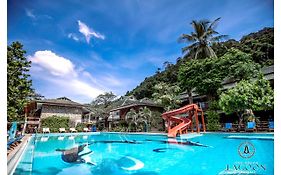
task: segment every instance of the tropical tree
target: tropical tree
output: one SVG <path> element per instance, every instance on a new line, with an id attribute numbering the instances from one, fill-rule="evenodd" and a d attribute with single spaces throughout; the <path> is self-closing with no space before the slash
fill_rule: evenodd
<path id="1" fill-rule="evenodd" d="M 135 111 L 132 107 L 128 113 L 127 111 L 127 114 L 125 116 L 125 120 L 127 121 L 128 125 L 128 131 L 131 131 L 133 124 L 136 128 L 137 124 L 137 121 L 138 115 L 136 111 Z"/>
<path id="2" fill-rule="evenodd" d="M 203 95 L 207 95 L 208 100 L 212 100 L 218 96 L 218 89 L 222 88 L 222 84 L 223 80 L 228 79 L 232 79 L 238 81 L 243 80 L 247 80 L 253 78 L 259 72 L 260 68 L 258 64 L 254 63 L 250 54 L 247 54 L 236 49 L 231 49 L 225 54 L 219 58 L 210 58 L 198 60 L 190 60 L 181 66 L 178 75 L 178 79 L 180 83 L 180 87 L 184 90 L 190 92 L 189 97 L 191 97 L 191 90 L 193 90 L 198 94 Z"/>
<path id="3" fill-rule="evenodd" d="M 13 42 L 7 49 L 7 87 L 8 85 L 7 94 L 7 105 L 8 121 L 12 121 L 21 120 L 23 119 L 24 106 L 25 106 L 28 100 L 28 98 L 33 92 L 32 87 L 31 89 L 32 83 L 29 73 L 29 69 L 31 66 L 31 62 L 27 60 L 25 56 L 24 55 L 26 52 L 23 48 L 22 44 L 18 42 Z"/>
<path id="4" fill-rule="evenodd" d="M 106 92 L 103 94 L 101 94 L 97 96 L 95 100 L 92 101 L 90 107 L 92 110 L 92 114 L 97 120 L 98 121 L 97 126 L 98 128 L 102 128 L 106 126 L 104 124 L 103 122 L 99 122 L 100 120 L 101 119 L 106 120 L 109 115 L 108 116 L 108 112 L 112 107 L 112 105 L 115 99 L 116 99 L 116 95 L 111 92 Z"/>
<path id="5" fill-rule="evenodd" d="M 92 105 L 103 105 L 105 109 L 106 108 L 112 103 L 112 100 L 113 102 L 116 98 L 116 96 L 117 95 L 113 94 L 113 92 L 106 92 L 103 94 L 98 95 L 94 101 L 93 100 Z"/>
<path id="6" fill-rule="evenodd" d="M 224 112 L 228 113 L 232 113 L 236 112 L 239 116 L 240 122 L 243 115 L 243 113 L 247 110 L 252 110 L 256 111 L 273 109 L 274 101 L 274 93 L 272 89 L 268 80 L 264 79 L 262 75 L 260 74 L 258 79 L 253 82 L 249 80 L 243 80 L 239 82 L 236 86 L 221 94 L 220 96 L 219 105 Z"/>
<path id="7" fill-rule="evenodd" d="M 226 78 L 229 78 L 237 80 L 237 81 L 242 80 L 247 80 L 252 78 L 259 74 L 260 70 L 260 65 L 254 62 L 251 54 L 248 54 L 237 49 L 229 49 L 228 52 L 221 57 L 219 59 L 219 69 L 224 72 Z"/>
<path id="8" fill-rule="evenodd" d="M 253 33 L 252 33 L 246 36 L 243 36 L 240 41 L 241 49 L 243 52 L 250 53 L 252 56 L 254 61 L 262 65 L 262 66 L 269 65 L 273 65 L 274 63 L 274 28 L 265 28 L 257 32 Z"/>
<path id="9" fill-rule="evenodd" d="M 152 96 L 153 96 L 155 102 L 164 106 L 164 109 L 167 111 L 179 107 L 180 101 L 179 97 L 178 96 L 180 90 L 179 86 L 175 85 L 170 85 L 163 82 L 159 82 L 161 83 L 155 85 L 154 88 L 154 92 Z"/>
<path id="10" fill-rule="evenodd" d="M 219 34 L 215 29 L 218 24 L 218 23 L 221 18 L 218 18 L 212 22 L 208 20 L 198 20 L 200 21 L 192 20 L 191 24 L 194 30 L 191 34 L 183 34 L 179 37 L 178 41 L 180 42 L 191 43 L 191 44 L 183 48 L 182 47 L 182 51 L 185 55 L 183 56 L 186 57 L 191 56 L 189 57 L 195 59 L 199 58 L 203 59 L 209 57 L 216 57 L 215 53 L 211 47 L 212 44 L 217 42 L 224 38 L 226 38 L 226 35 L 217 35 Z"/>
<path id="11" fill-rule="evenodd" d="M 140 108 L 138 115 L 139 115 L 138 119 L 137 119 L 140 124 L 140 125 L 137 126 L 143 126 L 142 124 L 146 125 L 145 126 L 145 131 L 147 131 L 151 126 L 152 117 L 152 113 L 150 109 L 145 106 L 144 108 Z"/>

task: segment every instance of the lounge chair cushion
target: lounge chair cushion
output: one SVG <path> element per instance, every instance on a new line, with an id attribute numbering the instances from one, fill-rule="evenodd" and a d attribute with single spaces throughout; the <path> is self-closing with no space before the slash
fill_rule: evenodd
<path id="1" fill-rule="evenodd" d="M 232 123 L 225 123 L 225 128 L 227 129 L 231 129 L 232 127 Z"/>
<path id="2" fill-rule="evenodd" d="M 269 122 L 269 127 L 270 129 L 274 129 L 274 122 L 272 121 Z"/>
<path id="3" fill-rule="evenodd" d="M 247 128 L 250 129 L 256 128 L 255 127 L 255 122 L 248 122 L 247 124 Z"/>

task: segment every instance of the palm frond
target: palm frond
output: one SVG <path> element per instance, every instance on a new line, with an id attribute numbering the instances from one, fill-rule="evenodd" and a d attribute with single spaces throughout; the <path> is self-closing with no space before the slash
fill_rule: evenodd
<path id="1" fill-rule="evenodd" d="M 181 42 L 179 43 L 184 42 L 189 42 L 196 41 L 196 38 L 194 36 L 186 34 L 183 34 L 178 38 L 178 42 Z"/>
<path id="2" fill-rule="evenodd" d="M 213 37 L 209 40 L 212 42 L 217 42 L 222 40 L 223 39 L 227 39 L 228 37 L 228 35 L 218 35 L 220 36 Z"/>
<path id="3" fill-rule="evenodd" d="M 214 29 L 217 27 L 218 23 L 221 18 L 222 17 L 220 17 L 216 19 L 210 24 L 209 28 Z"/>
<path id="4" fill-rule="evenodd" d="M 198 22 L 194 20 L 193 19 L 192 23 L 191 23 L 195 31 L 195 36 L 198 38 L 200 38 L 204 32 L 203 29 L 202 25 L 201 25 L 200 21 Z"/>
<path id="5" fill-rule="evenodd" d="M 217 57 L 213 49 L 209 46 L 205 47 L 205 50 L 206 56 L 210 57 L 214 57 L 217 58 Z"/>
<path id="6" fill-rule="evenodd" d="M 185 47 L 183 48 L 182 49 L 182 53 L 183 53 L 193 50 L 197 49 L 197 48 L 199 45 L 199 43 L 197 42 L 193 44 Z"/>
<path id="7" fill-rule="evenodd" d="M 197 59 L 198 58 L 198 54 L 202 53 L 203 49 L 203 47 L 198 47 L 195 52 L 195 56 L 194 59 Z"/>

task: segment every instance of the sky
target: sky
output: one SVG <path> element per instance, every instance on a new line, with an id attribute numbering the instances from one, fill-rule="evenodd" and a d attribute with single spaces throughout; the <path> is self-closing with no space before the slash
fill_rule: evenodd
<path id="1" fill-rule="evenodd" d="M 82 0 L 58 0 L 39 1 L 35 0 L 8 0 L 8 45 L 17 40 L 23 44 L 27 59 L 33 61 L 30 70 L 34 90 L 47 98 L 56 98 L 64 96 L 81 103 L 89 103 L 100 94 L 111 91 L 119 97 L 137 86 L 147 77 L 154 75 L 158 67 L 163 69 L 163 63 L 167 61 L 175 63 L 177 58 L 182 56 L 181 48 L 187 44 L 177 42 L 178 37 L 184 33 L 190 33 L 192 29 L 190 22 L 194 20 L 206 19 L 213 20 L 221 16 L 220 22 L 216 29 L 221 34 L 227 35 L 231 38 L 238 40 L 244 35 L 260 30 L 265 27 L 273 27 L 274 23 L 273 14 L 273 0 L 185 0 Z"/>

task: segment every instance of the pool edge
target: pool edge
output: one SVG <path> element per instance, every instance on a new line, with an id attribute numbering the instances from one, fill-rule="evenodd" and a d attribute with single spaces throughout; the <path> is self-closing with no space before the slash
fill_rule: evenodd
<path id="1" fill-rule="evenodd" d="M 28 136 L 28 137 L 13 156 L 7 161 L 7 173 L 8 175 L 12 175 L 15 171 L 15 170 L 23 155 L 26 149 L 28 144 L 30 141 L 32 137 L 33 136 Z"/>

